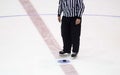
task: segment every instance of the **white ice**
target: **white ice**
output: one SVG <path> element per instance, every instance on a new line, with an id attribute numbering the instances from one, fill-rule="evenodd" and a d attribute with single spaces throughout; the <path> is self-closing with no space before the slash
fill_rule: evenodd
<path id="1" fill-rule="evenodd" d="M 20 3 L 19 0 L 0 0 L 0 75 L 65 75 L 59 64 L 57 63 L 57 59 L 53 56 L 50 50 L 36 28 L 27 14 L 23 7 Z M 79 74 L 80 75 L 120 75 L 120 10 L 119 5 L 120 1 L 118 0 L 84 0 L 84 1 L 86 8 L 83 16 L 82 23 L 82 27 L 80 51 L 79 54 L 77 58 L 73 60 L 69 58 L 71 60 L 70 65 L 71 63 Z M 60 33 L 60 23 L 58 23 L 57 18 L 57 14 L 58 0 L 30 0 L 30 1 L 33 5 L 39 14 L 61 47 L 62 49 L 62 39 Z"/>

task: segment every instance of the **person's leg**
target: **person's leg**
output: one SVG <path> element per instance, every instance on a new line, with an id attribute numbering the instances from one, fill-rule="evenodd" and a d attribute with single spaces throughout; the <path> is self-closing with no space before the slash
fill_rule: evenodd
<path id="1" fill-rule="evenodd" d="M 62 20 L 61 29 L 61 33 L 63 41 L 63 51 L 66 53 L 71 53 L 71 44 L 70 31 L 69 18 L 65 17 L 63 17 Z"/>
<path id="2" fill-rule="evenodd" d="M 73 47 L 73 48 L 72 52 L 76 54 L 79 52 L 80 41 L 81 27 L 81 23 L 77 25 L 75 25 L 75 20 L 77 19 L 74 18 L 72 23 L 71 24 L 71 36 Z"/>

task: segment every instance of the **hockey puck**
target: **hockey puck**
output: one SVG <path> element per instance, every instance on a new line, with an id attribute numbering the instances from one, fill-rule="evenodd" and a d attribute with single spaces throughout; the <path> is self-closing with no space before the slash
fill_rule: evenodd
<path id="1" fill-rule="evenodd" d="M 61 61 L 66 62 L 68 61 L 64 59 L 64 60 Z"/>
<path id="2" fill-rule="evenodd" d="M 60 59 L 62 60 L 58 60 L 58 63 L 69 63 L 71 61 L 64 59 Z"/>

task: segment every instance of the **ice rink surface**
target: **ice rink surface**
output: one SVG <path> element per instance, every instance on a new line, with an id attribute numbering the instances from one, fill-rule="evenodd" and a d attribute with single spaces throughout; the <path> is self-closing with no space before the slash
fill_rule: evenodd
<path id="1" fill-rule="evenodd" d="M 60 66 L 63 65 L 61 66 L 67 65 L 63 63 L 58 63 L 59 58 L 60 59 L 65 59 L 62 57 L 60 57 L 53 53 L 52 54 L 53 49 L 48 46 L 50 46 L 50 42 L 46 41 L 46 39 L 52 38 L 48 36 L 45 39 L 41 34 L 46 34 L 46 32 L 42 31 L 42 28 L 41 29 L 36 27 L 34 21 L 33 23 L 34 17 L 30 18 L 30 15 L 29 15 L 24 7 L 20 1 L 26 1 L 25 5 L 27 6 L 27 1 L 29 1 L 32 5 L 38 14 L 39 16 L 45 24 L 49 31 L 56 41 L 60 48 L 56 49 L 57 50 L 62 50 L 62 40 L 60 30 L 60 24 L 57 20 L 57 16 L 58 0 L 0 0 L 0 75 L 71 75 L 120 75 L 120 9 L 119 0 L 84 0 L 85 6 L 85 11 L 83 15 L 82 26 L 81 40 L 80 51 L 78 56 L 76 59 L 72 59 L 69 57 L 65 58 L 71 61 L 70 62 L 66 64 L 71 65 L 75 70 L 78 74 L 75 74 L 70 67 L 64 69 Z M 34 11 L 29 11 L 29 13 L 33 12 Z M 34 13 L 32 16 L 36 16 Z M 67 70 L 70 73 L 66 73 Z M 40 23 L 39 19 L 37 22 Z M 30 9 L 28 4 L 28 9 Z M 38 32 L 41 30 L 42 32 Z M 52 41 L 51 44 L 53 44 Z"/>

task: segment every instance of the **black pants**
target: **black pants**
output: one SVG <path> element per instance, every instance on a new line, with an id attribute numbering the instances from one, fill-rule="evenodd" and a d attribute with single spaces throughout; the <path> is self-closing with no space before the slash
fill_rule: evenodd
<path id="1" fill-rule="evenodd" d="M 72 52 L 74 52 L 78 53 L 79 51 L 80 40 L 81 28 L 81 23 L 77 25 L 75 23 L 76 17 L 64 17 L 63 15 L 62 20 L 61 29 L 61 33 L 63 41 L 63 51 L 69 53 L 71 53 L 71 48 L 72 50 Z"/>

